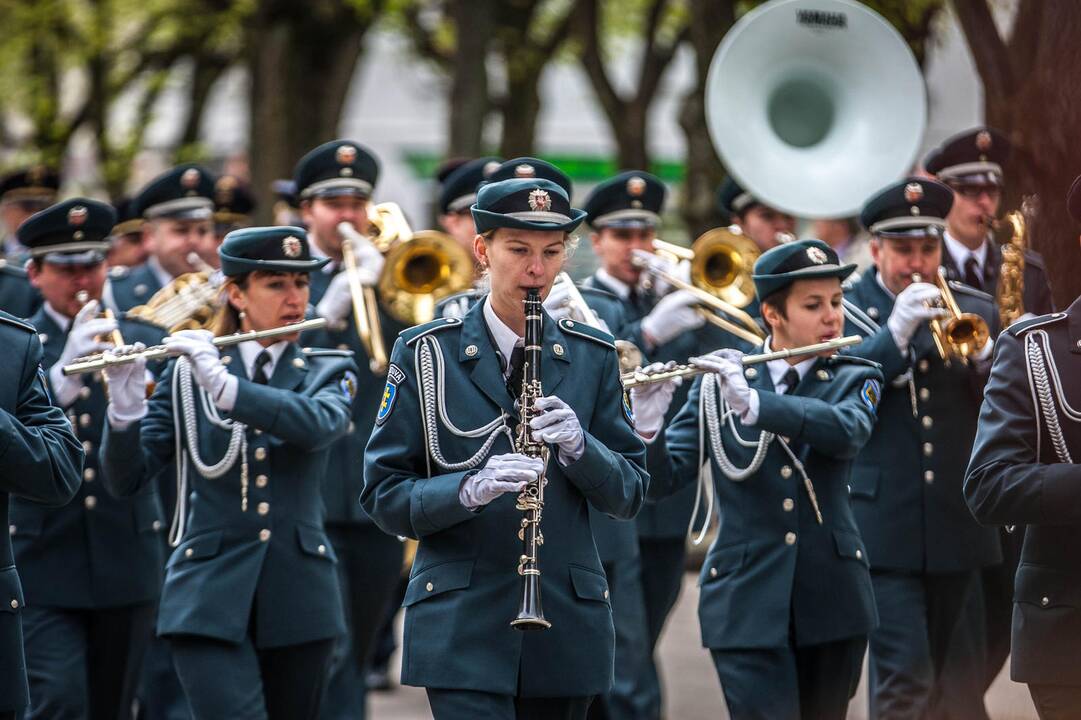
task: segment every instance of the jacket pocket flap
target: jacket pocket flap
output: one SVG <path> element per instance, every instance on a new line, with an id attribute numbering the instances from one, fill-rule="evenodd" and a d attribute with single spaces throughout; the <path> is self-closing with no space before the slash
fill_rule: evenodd
<path id="1" fill-rule="evenodd" d="M 157 532 L 163 529 L 164 518 L 157 493 L 146 493 L 134 496 L 134 521 L 137 532 Z"/>
<path id="2" fill-rule="evenodd" d="M 1078 574 L 1053 568 L 1023 563 L 1017 572 L 1014 595 L 1014 600 L 1019 603 L 1025 603 L 1047 608 L 1056 607 L 1081 607 L 1081 594 L 1078 590 Z"/>
<path id="3" fill-rule="evenodd" d="M 214 531 L 191 538 L 176 548 L 169 560 L 167 567 L 172 567 L 185 561 L 205 559 L 219 554 L 223 531 Z"/>
<path id="4" fill-rule="evenodd" d="M 864 466 L 855 466 L 852 470 L 849 481 L 850 492 L 851 496 L 860 498 L 873 500 L 877 497 L 877 493 L 881 471 L 875 468 Z"/>
<path id="5" fill-rule="evenodd" d="M 475 560 L 470 559 L 443 563 L 420 570 L 409 581 L 403 602 L 403 607 L 407 607 L 432 597 L 451 591 L 469 587 L 471 583 L 471 575 Z"/>
<path id="6" fill-rule="evenodd" d="M 9 507 L 9 526 L 8 531 L 13 538 L 23 537 L 37 537 L 41 535 L 48 507 L 34 505 L 28 502 L 20 501 L 11 503 Z"/>
<path id="7" fill-rule="evenodd" d="M 22 587 L 15 566 L 0 569 L 0 612 L 14 613 L 22 609 L 25 603 Z"/>
<path id="8" fill-rule="evenodd" d="M 854 533 L 838 530 L 833 530 L 833 536 L 838 556 L 859 560 L 867 564 L 867 554 L 860 537 Z"/>
<path id="9" fill-rule="evenodd" d="M 608 584 L 605 576 L 601 573 L 585 568 L 571 565 L 569 568 L 572 585 L 577 596 L 582 599 L 607 602 L 609 598 Z"/>
<path id="10" fill-rule="evenodd" d="M 338 561 L 327 536 L 323 530 L 302 525 L 297 525 L 297 534 L 299 545 L 304 552 L 310 555 L 326 558 L 334 562 Z"/>
<path id="11" fill-rule="evenodd" d="M 709 551 L 706 557 L 701 570 L 699 584 L 721 576 L 739 568 L 743 565 L 746 552 L 746 543 L 740 543 Z"/>

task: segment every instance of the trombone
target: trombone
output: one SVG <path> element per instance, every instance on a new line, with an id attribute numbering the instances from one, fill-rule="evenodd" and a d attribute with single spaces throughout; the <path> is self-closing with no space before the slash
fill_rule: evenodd
<path id="1" fill-rule="evenodd" d="M 568 290 L 568 296 L 562 305 L 568 309 L 570 318 L 597 329 L 604 329 L 604 325 L 593 309 L 588 305 L 574 281 L 567 272 L 563 271 L 558 274 L 553 284 L 553 288 L 562 283 L 566 283 Z M 631 341 L 616 339 L 615 345 L 621 371 L 628 372 L 641 365 L 644 359 L 643 352 Z M 607 328 L 609 333 L 617 328 Z"/>
<path id="2" fill-rule="evenodd" d="M 795 348 L 783 349 L 766 353 L 742 356 L 741 361 L 745 367 L 770 361 L 819 353 L 838 349 L 862 343 L 862 336 L 852 335 L 833 339 L 823 342 Z M 647 373 L 640 368 L 620 376 L 625 391 L 635 387 L 659 383 L 678 377 L 682 378 L 697 376 L 711 371 L 694 365 L 680 365 L 670 369 Z"/>
<path id="3" fill-rule="evenodd" d="M 381 374 L 387 370 L 388 359 L 382 333 L 375 290 L 372 286 L 362 284 L 360 280 L 359 269 L 353 245 L 354 242 L 369 242 L 368 238 L 360 234 L 351 223 L 342 221 L 336 228 L 344 240 L 341 247 L 344 267 L 350 289 L 357 333 L 369 359 L 370 370 L 376 374 Z"/>
<path id="4" fill-rule="evenodd" d="M 989 331 L 986 321 L 977 314 L 963 312 L 958 305 L 947 280 L 945 268 L 940 266 L 935 276 L 935 285 L 940 289 L 942 300 L 934 305 L 947 309 L 947 316 L 943 318 L 933 318 L 930 322 L 933 341 L 939 354 L 945 365 L 949 368 L 955 358 L 967 366 L 971 357 L 983 349 L 990 337 Z M 913 282 L 923 282 L 922 276 L 915 272 L 912 276 Z"/>

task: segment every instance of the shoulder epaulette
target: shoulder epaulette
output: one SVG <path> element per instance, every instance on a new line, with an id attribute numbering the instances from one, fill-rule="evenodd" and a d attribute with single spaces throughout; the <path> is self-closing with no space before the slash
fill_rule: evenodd
<path id="1" fill-rule="evenodd" d="M 842 289 L 846 291 L 853 289 L 857 283 L 861 280 L 861 273 L 858 271 L 853 271 L 842 283 Z"/>
<path id="2" fill-rule="evenodd" d="M 131 268 L 127 266 L 118 265 L 109 268 L 108 274 L 110 278 L 115 279 L 126 277 L 131 272 Z"/>
<path id="3" fill-rule="evenodd" d="M 615 340 L 613 336 L 604 331 L 583 323 L 564 318 L 558 322 L 559 327 L 562 331 L 585 338 L 614 350 L 615 348 Z"/>
<path id="4" fill-rule="evenodd" d="M 994 298 L 990 294 L 967 285 L 958 281 L 950 280 L 949 285 L 950 289 L 954 291 L 990 302 L 994 303 Z"/>
<path id="5" fill-rule="evenodd" d="M 424 324 L 409 328 L 399 333 L 399 337 L 408 345 L 427 334 L 438 331 L 460 326 L 462 322 L 460 318 L 439 318 Z"/>
<path id="6" fill-rule="evenodd" d="M 28 275 L 25 269 L 4 259 L 0 258 L 0 273 L 9 275 L 25 279 Z"/>
<path id="7" fill-rule="evenodd" d="M 352 358 L 354 354 L 353 350 L 345 349 L 319 348 L 305 347 L 300 349 L 302 353 L 309 357 L 331 357 Z"/>
<path id="8" fill-rule="evenodd" d="M 619 298 L 615 294 L 600 288 L 578 284 L 577 286 L 580 292 L 585 296 L 594 296 L 608 300 L 619 302 Z"/>
<path id="9" fill-rule="evenodd" d="M 1061 321 L 1067 317 L 1067 313 L 1057 312 L 1050 314 L 1016 321 L 1007 328 L 1006 332 L 1013 336 L 1017 337 L 1022 333 L 1035 328 Z"/>
<path id="10" fill-rule="evenodd" d="M 879 330 L 880 326 L 878 322 L 855 304 L 845 297 L 842 302 L 845 317 L 858 327 L 869 335 L 873 335 Z"/>
<path id="11" fill-rule="evenodd" d="M 866 358 L 838 353 L 827 359 L 830 364 L 846 364 L 861 365 L 877 369 L 881 369 L 881 364 L 875 361 Z"/>
<path id="12" fill-rule="evenodd" d="M 37 333 L 36 329 L 30 324 L 7 313 L 0 310 L 0 321 L 32 333 Z"/>

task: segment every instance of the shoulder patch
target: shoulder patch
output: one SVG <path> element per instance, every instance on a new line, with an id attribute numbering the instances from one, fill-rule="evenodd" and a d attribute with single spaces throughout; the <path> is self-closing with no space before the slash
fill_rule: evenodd
<path id="1" fill-rule="evenodd" d="M 609 348 L 615 350 L 615 341 L 612 335 L 603 331 L 583 323 L 564 318 L 558 321 L 558 326 L 562 331 L 585 338 Z"/>
<path id="2" fill-rule="evenodd" d="M 32 325 L 5 312 L 0 311 L 0 322 L 2 322 L 32 333 L 36 333 L 36 329 Z"/>
<path id="3" fill-rule="evenodd" d="M 351 403 L 355 398 L 357 391 L 357 375 L 351 371 L 346 371 L 339 382 L 339 386 L 347 400 Z"/>
<path id="4" fill-rule="evenodd" d="M 383 392 L 375 421 L 377 426 L 381 426 L 387 419 L 390 415 L 394 407 L 399 385 L 405 380 L 405 374 L 396 364 L 389 364 L 386 384 Z"/>
<path id="5" fill-rule="evenodd" d="M 979 298 L 988 302 L 994 302 L 994 298 L 989 294 L 960 282 L 952 280 L 948 281 L 951 290 L 970 296 Z"/>
<path id="6" fill-rule="evenodd" d="M 130 266 L 123 266 L 120 265 L 111 267 L 108 272 L 109 277 L 113 279 L 117 279 L 125 277 L 129 275 L 131 270 Z"/>
<path id="7" fill-rule="evenodd" d="M 418 339 L 430 333 L 457 327 L 462 324 L 462 320 L 458 318 L 439 318 L 424 324 L 409 328 L 399 333 L 399 337 L 404 341 L 406 345 L 410 345 Z"/>
<path id="8" fill-rule="evenodd" d="M 305 347 L 300 349 L 302 353 L 309 357 L 325 357 L 352 358 L 354 354 L 353 350 L 343 349 L 317 348 Z"/>
<path id="9" fill-rule="evenodd" d="M 1063 320 L 1067 318 L 1067 314 L 1062 312 L 1057 312 L 1051 314 L 1015 321 L 1004 331 L 1016 337 L 1022 333 L 1035 328 L 1055 323 Z"/>
<path id="10" fill-rule="evenodd" d="M 635 428 L 635 419 L 628 391 L 624 388 L 622 391 L 622 409 L 624 418 L 631 428 Z"/>
<path id="11" fill-rule="evenodd" d="M 849 364 L 870 367 L 877 369 L 881 369 L 881 364 L 875 361 L 866 358 L 838 353 L 828 358 L 827 362 L 831 364 Z"/>
<path id="12" fill-rule="evenodd" d="M 863 403 L 873 412 L 875 412 L 880 398 L 881 386 L 878 380 L 874 379 L 866 379 L 860 391 L 860 397 Z"/>

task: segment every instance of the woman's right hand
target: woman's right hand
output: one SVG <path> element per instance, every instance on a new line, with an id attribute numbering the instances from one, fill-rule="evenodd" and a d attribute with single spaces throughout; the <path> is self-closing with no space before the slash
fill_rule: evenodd
<path id="1" fill-rule="evenodd" d="M 635 431 L 643 440 L 651 440 L 663 427 L 664 419 L 676 390 L 682 383 L 682 377 L 674 377 L 665 381 L 639 385 L 632 387 L 629 393 L 634 420 Z M 667 363 L 655 362 L 645 367 L 641 370 L 647 375 L 673 369 L 677 363 L 672 361 Z"/>
<path id="2" fill-rule="evenodd" d="M 483 468 L 463 480 L 459 492 L 459 498 L 463 506 L 471 510 L 483 507 L 507 492 L 519 492 L 530 482 L 535 481 L 544 472 L 544 464 L 542 460 L 515 453 L 490 456 Z"/>
<path id="3" fill-rule="evenodd" d="M 107 415 L 111 425 L 119 430 L 125 428 L 131 423 L 142 419 L 146 414 L 146 360 L 140 357 L 132 362 L 110 365 L 103 370 L 103 375 L 106 381 L 109 399 Z M 142 342 L 128 345 L 104 352 L 104 357 L 108 359 L 141 352 L 146 348 Z"/>

